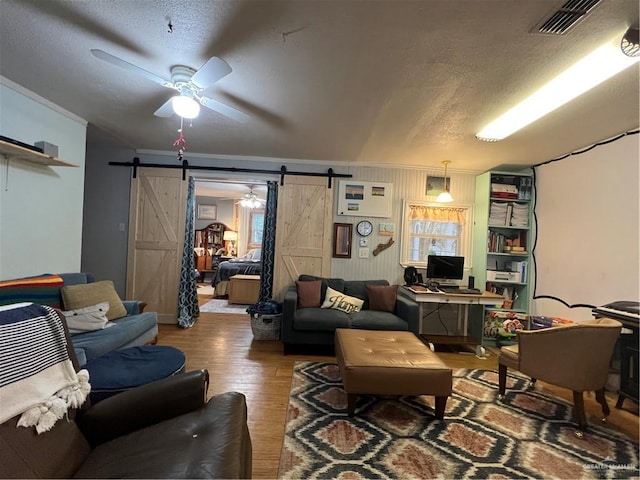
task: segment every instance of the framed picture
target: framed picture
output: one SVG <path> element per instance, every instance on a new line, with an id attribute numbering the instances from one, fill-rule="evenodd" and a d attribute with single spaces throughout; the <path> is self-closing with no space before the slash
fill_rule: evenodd
<path id="1" fill-rule="evenodd" d="M 338 191 L 338 215 L 351 216 L 386 217 L 391 217 L 393 196 L 392 188 L 392 184 L 377 182 L 368 182 L 352 180 L 339 182 Z"/>
<path id="2" fill-rule="evenodd" d="M 199 204 L 198 206 L 197 215 L 198 219 L 205 220 L 216 220 L 217 216 L 217 206 L 213 205 Z"/>
<path id="3" fill-rule="evenodd" d="M 395 228 L 395 224 L 391 223 L 380 223 L 379 226 L 379 235 L 384 236 L 393 236 L 394 234 Z"/>
<path id="4" fill-rule="evenodd" d="M 334 223 L 333 248 L 333 258 L 351 258 L 353 224 L 347 223 Z"/>
<path id="5" fill-rule="evenodd" d="M 436 196 L 444 191 L 444 182 L 445 178 L 437 176 L 427 176 L 427 179 L 425 193 L 428 196 Z"/>

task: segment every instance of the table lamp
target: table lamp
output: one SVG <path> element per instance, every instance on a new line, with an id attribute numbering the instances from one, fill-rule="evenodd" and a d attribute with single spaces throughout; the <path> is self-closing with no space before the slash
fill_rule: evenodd
<path id="1" fill-rule="evenodd" d="M 223 235 L 223 241 L 228 242 L 229 248 L 227 249 L 229 253 L 229 256 L 235 256 L 236 254 L 235 243 L 237 241 L 238 237 L 238 233 L 234 231 L 228 230 L 226 230 Z"/>

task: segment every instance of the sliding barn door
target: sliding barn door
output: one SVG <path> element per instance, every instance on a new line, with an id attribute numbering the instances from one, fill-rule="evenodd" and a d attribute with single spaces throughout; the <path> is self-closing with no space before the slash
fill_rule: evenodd
<path id="1" fill-rule="evenodd" d="M 184 236 L 188 182 L 182 180 L 182 171 L 177 169 L 145 168 L 137 168 L 137 178 L 131 180 L 130 210 L 126 291 L 128 299 L 136 299 L 147 303 L 146 311 L 157 311 L 159 323 L 177 323 L 177 303 Z"/>
<path id="2" fill-rule="evenodd" d="M 274 298 L 281 300 L 288 286 L 293 284 L 300 274 L 307 274 L 328 277 L 330 272 L 332 223 L 333 189 L 327 189 L 327 177 L 286 176 L 284 186 L 279 186 L 277 213 L 275 262 L 274 269 Z"/>

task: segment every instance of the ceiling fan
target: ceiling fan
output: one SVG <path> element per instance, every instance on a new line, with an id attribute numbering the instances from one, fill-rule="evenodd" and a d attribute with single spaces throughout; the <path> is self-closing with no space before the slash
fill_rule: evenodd
<path id="1" fill-rule="evenodd" d="M 252 209 L 255 208 L 259 208 L 263 206 L 266 202 L 266 200 L 261 199 L 253 192 L 253 188 L 251 185 L 250 191 L 244 194 L 242 199 L 237 202 L 240 206 Z"/>
<path id="2" fill-rule="evenodd" d="M 157 75 L 103 51 L 98 49 L 92 49 L 91 53 L 97 58 L 141 76 L 145 77 L 164 87 L 175 90 L 180 93 L 172 97 L 153 113 L 157 117 L 169 117 L 175 113 L 185 118 L 194 118 L 198 116 L 201 105 L 206 107 L 239 122 L 246 122 L 250 117 L 245 113 L 209 97 L 202 95 L 203 91 L 230 73 L 232 69 L 225 61 L 217 57 L 211 57 L 198 71 L 186 66 L 178 65 L 171 68 L 171 80 L 167 80 Z"/>

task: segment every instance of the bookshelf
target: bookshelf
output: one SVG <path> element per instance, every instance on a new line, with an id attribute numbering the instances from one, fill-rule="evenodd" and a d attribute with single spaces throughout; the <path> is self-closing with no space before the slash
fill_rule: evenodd
<path id="1" fill-rule="evenodd" d="M 221 249 L 224 250 L 225 244 L 223 237 L 225 231 L 230 229 L 224 223 L 218 222 L 214 222 L 202 229 L 195 231 L 194 242 L 194 246 L 197 252 L 201 254 L 195 253 L 195 263 L 196 269 L 200 274 L 200 281 L 204 282 L 206 273 L 216 274 L 220 262 L 231 257 L 226 256 L 226 251 L 224 253 L 218 253 Z"/>
<path id="2" fill-rule="evenodd" d="M 504 302 L 491 306 L 474 306 L 470 312 L 471 324 L 474 328 L 473 335 L 481 340 L 481 345 L 498 346 L 515 343 L 512 338 L 497 336 L 497 325 L 509 319 L 519 320 L 527 329 L 529 311 L 532 229 L 533 175 L 531 169 L 522 171 L 490 171 L 476 177 L 475 215 L 473 237 L 473 258 L 472 271 L 478 287 L 503 296 Z"/>

